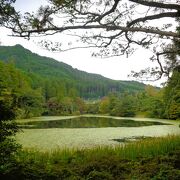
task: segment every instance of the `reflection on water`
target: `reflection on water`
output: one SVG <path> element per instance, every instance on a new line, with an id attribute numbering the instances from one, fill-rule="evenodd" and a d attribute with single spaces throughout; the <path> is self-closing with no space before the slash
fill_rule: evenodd
<path id="1" fill-rule="evenodd" d="M 95 128 L 114 127 L 139 127 L 143 126 L 162 125 L 169 125 L 164 123 L 152 121 L 136 121 L 129 119 L 117 119 L 101 117 L 76 117 L 78 118 L 66 119 L 62 120 L 44 121 L 34 121 L 22 123 L 18 124 L 23 128 L 32 129 L 36 129 L 55 128 Z"/>

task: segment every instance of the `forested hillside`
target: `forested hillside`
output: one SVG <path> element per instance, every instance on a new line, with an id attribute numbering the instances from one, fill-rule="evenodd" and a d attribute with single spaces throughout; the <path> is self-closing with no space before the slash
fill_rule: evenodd
<path id="1" fill-rule="evenodd" d="M 134 82 L 124 81 L 117 81 L 106 78 L 100 75 L 87 73 L 73 68 L 65 63 L 59 62 L 53 59 L 37 55 L 19 45 L 11 47 L 0 46 L 0 76 L 1 74 L 0 83 L 1 92 L 0 96 L 2 112 L 4 115 L 9 106 L 12 106 L 11 110 L 16 118 L 26 118 L 41 115 L 63 115 L 91 113 L 94 114 L 107 114 L 115 116 L 137 116 L 137 115 L 149 117 L 179 119 L 179 104 L 178 100 L 179 96 L 179 80 L 179 69 L 177 68 L 174 72 L 166 87 L 161 90 L 151 86 L 146 86 L 143 84 L 133 81 Z"/>
<path id="2" fill-rule="evenodd" d="M 143 91 L 145 86 L 144 84 L 133 81 L 117 81 L 106 78 L 100 75 L 87 73 L 87 72 L 77 70 L 66 64 L 55 60 L 51 58 L 39 56 L 24 48 L 20 45 L 16 45 L 14 46 L 0 46 L 0 60 L 6 62 L 12 63 L 19 69 L 20 69 L 28 76 L 33 88 L 43 88 L 47 100 L 48 99 L 58 95 L 65 96 L 74 94 L 87 99 L 91 98 L 96 99 L 104 96 L 111 92 L 116 92 L 121 93 L 128 92 L 132 93 L 134 92 Z"/>

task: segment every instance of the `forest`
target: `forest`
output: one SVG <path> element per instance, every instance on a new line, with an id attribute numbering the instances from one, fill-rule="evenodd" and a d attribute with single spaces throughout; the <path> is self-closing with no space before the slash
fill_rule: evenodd
<path id="1" fill-rule="evenodd" d="M 25 49 L 19 45 L 12 47 L 0 47 L 0 58 L 3 59 L 0 64 L 1 92 L 1 106 L 5 109 L 11 107 L 12 110 L 16 118 L 27 118 L 44 115 L 75 115 L 91 113 L 96 114 L 103 114 L 116 116 L 129 117 L 137 116 L 170 119 L 177 119 L 180 117 L 179 94 L 179 66 L 175 69 L 171 78 L 168 82 L 166 87 L 160 89 L 149 85 L 145 85 L 137 82 L 132 82 L 114 81 L 100 76 L 79 71 L 63 63 L 51 60 L 47 58 L 36 55 Z M 52 69 L 53 65 L 59 68 Z M 5 113 L 1 110 L 1 116 Z"/>

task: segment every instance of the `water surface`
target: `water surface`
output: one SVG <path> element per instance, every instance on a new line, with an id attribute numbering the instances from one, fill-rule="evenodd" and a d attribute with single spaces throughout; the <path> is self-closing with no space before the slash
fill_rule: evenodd
<path id="1" fill-rule="evenodd" d="M 153 121 L 137 121 L 129 119 L 116 119 L 108 117 L 75 117 L 77 118 L 63 119 L 55 120 L 33 121 L 23 123 L 19 124 L 22 128 L 26 128 L 31 129 L 31 128 L 36 129 L 56 128 L 96 128 L 115 127 L 139 127 L 143 126 L 162 125 L 170 125 L 167 123 L 165 123 Z"/>
<path id="2" fill-rule="evenodd" d="M 24 126 L 23 132 L 18 133 L 16 137 L 18 142 L 22 144 L 26 148 L 34 148 L 38 149 L 42 151 L 46 150 L 50 150 L 58 148 L 75 148 L 79 149 L 86 148 L 91 148 L 97 146 L 114 146 L 137 139 L 150 138 L 175 134 L 180 134 L 180 129 L 179 127 L 180 121 L 174 121 L 154 119 L 136 118 L 130 118 L 112 117 L 106 116 L 102 117 L 97 117 L 91 116 L 91 118 L 87 118 L 90 116 L 78 117 L 59 117 L 41 117 L 25 120 L 19 120 L 18 123 L 20 123 L 23 128 Z"/>

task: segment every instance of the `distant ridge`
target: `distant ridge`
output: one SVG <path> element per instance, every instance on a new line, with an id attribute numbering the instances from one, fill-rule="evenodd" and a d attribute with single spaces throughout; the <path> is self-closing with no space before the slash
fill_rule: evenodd
<path id="1" fill-rule="evenodd" d="M 45 80 L 54 82 L 56 84 L 62 84 L 66 88 L 72 88 L 76 89 L 79 95 L 84 98 L 97 98 L 102 97 L 106 95 L 111 92 L 115 92 L 119 93 L 128 92 L 132 93 L 140 91 L 144 91 L 145 84 L 134 81 L 125 81 L 113 80 L 106 78 L 101 75 L 89 73 L 73 68 L 73 67 L 62 62 L 60 62 L 52 58 L 45 57 L 31 52 L 31 51 L 18 44 L 14 46 L 0 46 L 0 60 L 4 62 L 9 62 L 14 63 L 15 66 L 29 76 L 32 82 L 33 82 L 33 86 L 38 86 L 38 82 L 45 81 Z"/>

